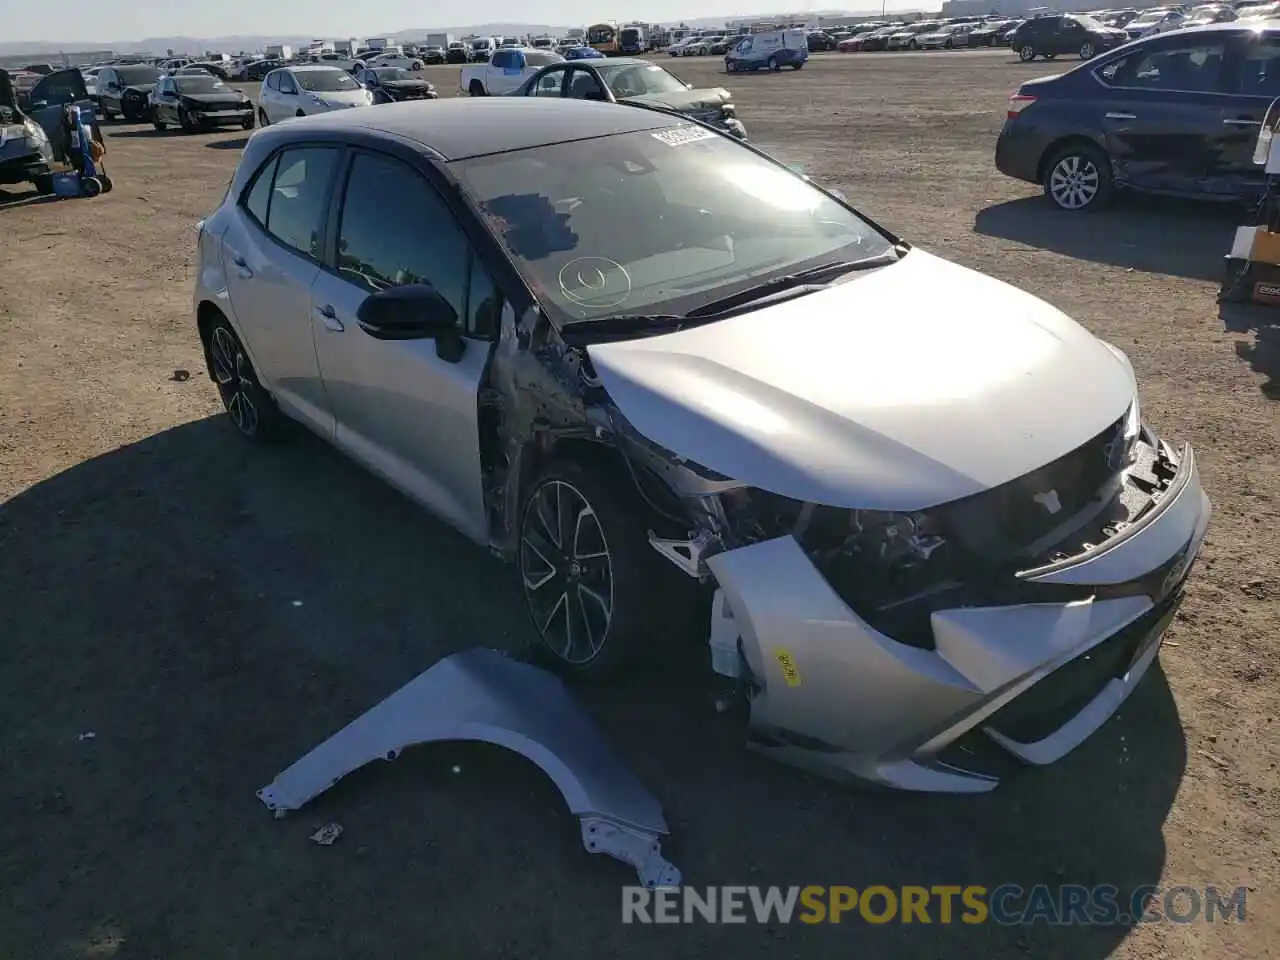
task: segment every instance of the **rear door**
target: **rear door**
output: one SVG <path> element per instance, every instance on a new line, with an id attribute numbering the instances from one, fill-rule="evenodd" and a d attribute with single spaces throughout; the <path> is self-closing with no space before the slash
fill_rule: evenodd
<path id="1" fill-rule="evenodd" d="M 299 145 L 285 148 L 262 165 L 236 205 L 236 215 L 223 236 L 224 268 L 231 305 L 255 369 L 282 408 L 321 433 L 332 436 L 333 420 L 320 378 L 311 326 L 311 287 L 320 271 L 329 206 L 341 150 L 333 145 Z"/>
<path id="2" fill-rule="evenodd" d="M 1250 197 L 1258 195 L 1265 185 L 1264 167 L 1253 164 L 1253 153 L 1262 122 L 1271 103 L 1280 96 L 1280 32 L 1248 30 L 1234 34 L 1228 57 L 1228 71 L 1225 79 L 1228 97 L 1221 114 L 1220 145 L 1209 186 L 1216 195 Z"/>
<path id="3" fill-rule="evenodd" d="M 1109 60 L 1094 71 L 1094 75 L 1108 90 L 1099 101 L 1106 143 L 1118 178 L 1138 188 L 1162 192 L 1203 193 L 1211 171 L 1216 166 L 1223 126 L 1221 112 L 1229 100 L 1225 92 L 1227 32 L 1160 36 L 1135 46 L 1126 54 Z"/>
<path id="4" fill-rule="evenodd" d="M 89 128 L 96 129 L 97 124 L 94 105 L 88 94 L 83 77 L 77 68 L 53 72 L 40 80 L 31 91 L 29 100 L 30 106 L 25 112 L 43 128 L 50 139 L 58 159 L 67 159 L 69 147 L 68 137 L 63 127 L 63 110 L 66 105 L 80 106 L 82 119 Z"/>

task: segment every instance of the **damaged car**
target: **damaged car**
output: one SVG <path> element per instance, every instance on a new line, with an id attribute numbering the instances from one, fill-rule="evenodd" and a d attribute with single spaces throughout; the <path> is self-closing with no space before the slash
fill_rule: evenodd
<path id="1" fill-rule="evenodd" d="M 0 69 L 0 186 L 31 182 L 42 196 L 54 193 L 54 165 L 69 160 L 70 141 L 63 111 L 69 106 L 79 106 L 86 118 L 93 118 L 93 107 L 82 74 L 74 69 L 56 71 L 39 78 L 24 97 L 20 95 L 7 71 Z M 90 120 L 90 129 L 96 129 L 95 123 Z"/>
<path id="2" fill-rule="evenodd" d="M 302 119 L 251 137 L 223 203 L 199 227 L 195 320 L 211 376 L 233 425 L 247 441 L 272 442 L 301 423 L 515 566 L 538 647 L 563 670 L 594 677 L 624 668 L 630 655 L 695 630 L 714 676 L 748 711 L 751 749 L 832 777 L 942 793 L 989 791 L 1015 768 L 1059 760 L 1110 718 L 1153 663 L 1205 534 L 1210 511 L 1192 448 L 1161 437 L 1142 415 L 1134 371 L 1126 355 L 1032 295 L 919 249 L 760 150 L 668 112 L 553 98 L 497 98 L 400 104 Z"/>

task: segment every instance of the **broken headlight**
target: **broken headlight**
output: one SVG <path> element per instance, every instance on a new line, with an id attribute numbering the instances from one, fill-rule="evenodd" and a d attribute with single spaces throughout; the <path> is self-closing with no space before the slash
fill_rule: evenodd
<path id="1" fill-rule="evenodd" d="M 1136 394 L 1124 416 L 1117 424 L 1114 436 L 1106 449 L 1107 467 L 1116 472 L 1126 469 L 1135 461 L 1137 454 L 1137 444 L 1142 434 L 1142 424 L 1140 404 Z"/>
<path id="2" fill-rule="evenodd" d="M 841 599 L 871 624 L 901 642 L 922 646 L 933 645 L 926 612 L 922 621 L 912 602 L 957 585 L 953 569 L 955 550 L 940 519 L 928 511 L 907 513 L 836 508 L 803 503 L 759 490 L 741 488 L 720 494 L 733 540 L 742 544 L 791 534 Z"/>

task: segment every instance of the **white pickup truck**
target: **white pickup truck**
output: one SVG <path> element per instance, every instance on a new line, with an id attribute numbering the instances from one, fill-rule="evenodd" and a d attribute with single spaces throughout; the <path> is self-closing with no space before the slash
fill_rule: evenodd
<path id="1" fill-rule="evenodd" d="M 551 51 L 530 48 L 511 47 L 497 49 L 488 62 L 478 63 L 462 67 L 460 73 L 460 90 L 472 96 L 507 95 L 517 89 L 525 80 L 544 66 L 564 61 L 563 57 Z"/>

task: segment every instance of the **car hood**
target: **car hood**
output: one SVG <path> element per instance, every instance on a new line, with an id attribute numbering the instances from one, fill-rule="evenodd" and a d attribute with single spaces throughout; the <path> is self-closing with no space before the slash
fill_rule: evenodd
<path id="1" fill-rule="evenodd" d="M 641 434 L 674 454 L 741 482 L 793 499 L 837 507 L 910 511 L 957 500 L 1020 477 L 1068 453 L 1122 418 L 1137 389 L 1129 361 L 1055 308 L 1009 285 L 915 249 L 897 263 L 870 273 L 856 274 L 822 291 L 681 332 L 587 347 L 598 376 L 624 418 Z"/>
<path id="2" fill-rule="evenodd" d="M 646 95 L 623 98 L 629 102 L 651 103 L 663 106 L 688 114 L 696 114 L 718 108 L 731 100 L 729 92 L 722 88 L 707 88 L 672 93 Z"/>
<path id="3" fill-rule="evenodd" d="M 322 100 L 331 103 L 366 103 L 368 99 L 368 91 L 363 88 L 357 90 L 318 92 L 304 91 L 306 94 L 317 97 Z"/>

